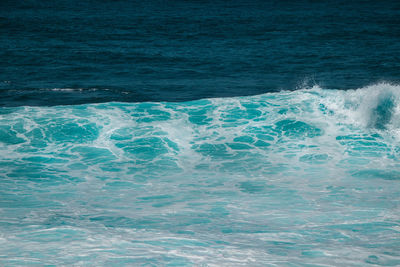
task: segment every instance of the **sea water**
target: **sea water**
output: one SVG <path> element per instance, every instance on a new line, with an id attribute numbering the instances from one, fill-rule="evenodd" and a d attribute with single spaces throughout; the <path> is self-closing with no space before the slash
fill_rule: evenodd
<path id="1" fill-rule="evenodd" d="M 357 0 L 320 1 L 152 0 L 141 1 L 99 0 L 0 0 L 0 266 L 368 266 L 400 266 L 400 2 Z"/>
<path id="2" fill-rule="evenodd" d="M 252 95 L 311 87 L 316 84 L 327 89 L 354 89 L 385 81 L 393 83 L 400 82 L 400 1 L 340 0 L 313 1 L 309 0 L 289 1 L 272 0 L 268 1 L 204 0 L 167 1 L 161 0 L 132 1 L 88 0 L 26 0 L 22 1 L 2 0 L 0 4 L 0 106 L 85 104 L 99 102 L 160 102 L 183 101 L 210 98 Z"/>
<path id="3" fill-rule="evenodd" d="M 371 265 L 400 266 L 400 192 L 399 188 L 400 176 L 400 87 L 384 83 L 354 90 L 325 90 L 318 87 L 245 97 L 212 98 L 180 103 L 162 102 L 123 103 L 119 102 L 51 107 L 1 107 L 0 130 L 1 177 L 0 182 L 0 261 L 4 266 L 25 265 L 62 265 L 95 266 L 101 265 L 158 266 L 206 265 L 213 266 L 360 266 Z"/>

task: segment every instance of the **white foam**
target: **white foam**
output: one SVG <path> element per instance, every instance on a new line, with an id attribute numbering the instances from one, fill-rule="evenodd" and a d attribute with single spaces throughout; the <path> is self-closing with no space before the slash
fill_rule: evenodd
<path id="1" fill-rule="evenodd" d="M 12 259 L 29 259 L 40 262 L 32 252 L 47 258 L 48 263 L 94 264 L 105 265 L 109 259 L 155 259 L 157 264 L 169 257 L 185 260 L 196 265 L 283 265 L 289 262 L 305 262 L 321 265 L 357 265 L 372 255 L 385 259 L 386 252 L 395 253 L 393 231 L 398 232 L 399 213 L 397 208 L 398 178 L 389 172 L 399 170 L 397 155 L 392 152 L 398 143 L 389 138 L 374 137 L 376 133 L 390 135 L 398 130 L 398 85 L 379 84 L 355 90 L 326 90 L 316 87 L 290 92 L 271 93 L 257 96 L 205 100 L 186 103 L 129 104 L 111 103 L 72 106 L 15 108 L 13 113 L 1 115 L 0 126 L 11 126 L 25 142 L 13 145 L 3 144 L 0 148 L 2 168 L 0 190 L 9 200 L 9 207 L 0 210 L 2 221 L 0 240 L 0 253 Z M 135 145 L 137 139 L 155 137 L 162 141 L 155 148 L 166 152 L 149 159 L 140 159 L 126 148 Z M 386 97 L 393 97 L 392 113 L 383 130 L 373 128 L 375 110 Z M 74 123 L 78 130 L 94 124 L 99 133 L 92 140 L 63 128 L 63 122 Z M 82 147 L 109 150 L 113 157 L 81 153 L 73 149 Z M 38 129 L 47 145 L 31 150 L 32 132 Z M 189 118 L 194 111 L 206 110 L 207 123 L 197 123 Z M 156 165 L 161 160 L 178 163 L 182 172 Z M 72 138 L 56 140 L 49 129 L 54 126 L 56 131 Z M 278 126 L 284 121 L 303 122 L 292 129 Z M 352 174 L 375 169 L 371 176 L 357 177 Z M 303 134 L 301 125 L 320 134 Z M 169 148 L 166 138 L 177 144 L 179 150 Z M 29 157 L 44 159 L 38 164 L 30 163 Z M 151 110 L 166 113 L 160 120 Z M 257 146 L 255 142 L 264 140 L 269 146 Z M 74 133 L 84 141 L 73 142 Z M 371 228 L 357 231 L 363 223 Z M 356 257 L 351 257 L 351 251 L 356 251 Z"/>

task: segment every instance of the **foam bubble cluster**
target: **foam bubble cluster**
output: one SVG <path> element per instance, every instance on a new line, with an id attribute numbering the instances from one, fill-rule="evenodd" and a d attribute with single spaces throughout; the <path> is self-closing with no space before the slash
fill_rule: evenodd
<path id="1" fill-rule="evenodd" d="M 0 127 L 0 240 L 1 262 L 12 265 L 47 263 L 52 264 L 102 264 L 106 265 L 175 264 L 241 265 L 262 264 L 280 265 L 292 262 L 339 265 L 375 264 L 400 265 L 399 242 L 399 197 L 400 165 L 399 161 L 400 87 L 387 84 L 380 84 L 352 91 L 324 90 L 320 88 L 247 97 L 208 99 L 182 103 L 110 103 L 70 106 L 1 108 Z"/>

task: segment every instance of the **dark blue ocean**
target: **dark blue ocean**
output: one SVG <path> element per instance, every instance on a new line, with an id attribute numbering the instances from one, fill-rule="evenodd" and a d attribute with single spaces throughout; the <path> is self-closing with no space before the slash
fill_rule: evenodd
<path id="1" fill-rule="evenodd" d="M 400 266 L 400 1 L 175 1 L 70 1 L 4 0 L 0 2 L 0 266 Z"/>

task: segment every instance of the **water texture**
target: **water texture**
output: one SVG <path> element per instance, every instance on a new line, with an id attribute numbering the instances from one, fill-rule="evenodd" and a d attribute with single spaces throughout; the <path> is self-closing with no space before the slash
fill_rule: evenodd
<path id="1" fill-rule="evenodd" d="M 218 98 L 179 103 L 161 102 L 88 104 L 84 105 L 47 107 L 1 107 L 0 132 L 1 175 L 0 184 L 0 262 L 5 266 L 38 264 L 63 265 L 142 265 L 277 266 L 364 266 L 369 265 L 398 266 L 400 262 L 399 246 L 400 242 L 399 198 L 400 166 L 399 157 L 400 87 L 388 84 L 380 84 L 356 90 L 325 90 L 318 87 L 291 92 L 285 91 L 248 97 Z"/>
<path id="2" fill-rule="evenodd" d="M 19 1 L 1 0 L 0 5 L 0 266 L 400 266 L 400 1 L 249 1 L 219 0 L 211 1 L 29 0 Z"/>
<path id="3" fill-rule="evenodd" d="M 400 82 L 400 1 L 170 1 L 116 1 L 102 0 L 80 1 L 74 0 L 40 1 L 36 0 L 14 1 L 2 0 L 0 6 L 0 106 L 75 104 L 102 102 L 185 101 L 205 98 L 253 95 L 284 90 L 292 90 L 315 84 L 327 89 L 354 89 L 381 82 Z"/>

